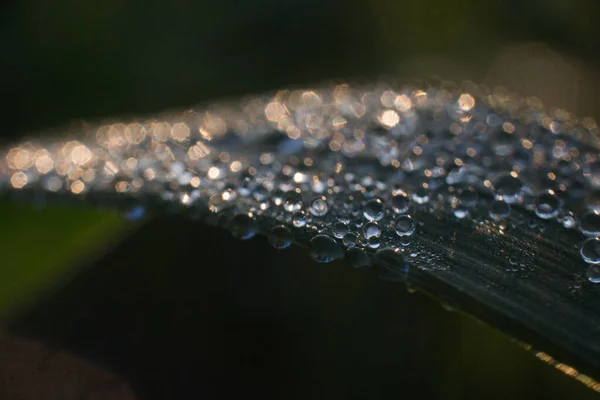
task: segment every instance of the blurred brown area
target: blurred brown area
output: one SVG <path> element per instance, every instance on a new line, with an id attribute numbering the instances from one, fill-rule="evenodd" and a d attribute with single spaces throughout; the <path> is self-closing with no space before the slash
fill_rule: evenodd
<path id="1" fill-rule="evenodd" d="M 93 364 L 91 361 L 83 359 L 60 349 L 54 349 L 44 344 L 9 334 L 0 334 L 0 399 L 7 400 L 135 400 L 136 398 L 129 386 L 128 382 L 113 373 Z"/>

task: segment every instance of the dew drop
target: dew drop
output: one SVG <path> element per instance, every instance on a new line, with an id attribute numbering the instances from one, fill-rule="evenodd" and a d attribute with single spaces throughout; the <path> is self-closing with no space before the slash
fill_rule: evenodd
<path id="1" fill-rule="evenodd" d="M 415 224 L 413 220 L 410 216 L 406 215 L 402 215 L 397 218 L 395 222 L 394 228 L 397 235 L 402 237 L 409 236 L 413 234 L 416 228 Z"/>
<path id="2" fill-rule="evenodd" d="M 379 225 L 377 223 L 373 222 L 367 222 L 363 227 L 363 234 L 366 239 L 369 239 L 373 237 L 379 237 L 381 234 L 381 229 Z"/>
<path id="3" fill-rule="evenodd" d="M 370 221 L 378 221 L 382 219 L 384 215 L 384 210 L 385 206 L 383 200 L 379 199 L 380 198 L 376 198 L 370 200 L 366 202 L 363 209 L 363 213 L 364 217 Z"/>
<path id="4" fill-rule="evenodd" d="M 430 199 L 428 190 L 427 189 L 423 187 L 419 187 L 412 195 L 412 200 L 419 204 L 424 204 L 428 203 Z"/>
<path id="5" fill-rule="evenodd" d="M 498 199 L 504 200 L 508 204 L 512 204 L 517 203 L 520 199 L 523 186 L 522 182 L 518 179 L 509 174 L 502 174 L 495 180 L 494 185 L 496 197 Z"/>
<path id="6" fill-rule="evenodd" d="M 373 257 L 373 262 L 377 265 L 382 267 L 390 273 L 393 274 L 389 277 L 394 280 L 406 280 L 406 275 L 409 271 L 409 267 L 400 251 L 390 248 L 386 248 L 377 251 Z"/>
<path id="7" fill-rule="evenodd" d="M 580 219 L 579 223 L 579 227 L 582 233 L 587 236 L 591 236 L 595 237 L 600 235 L 600 215 L 593 212 L 586 212 Z"/>
<path id="8" fill-rule="evenodd" d="M 591 265 L 588 267 L 587 274 L 588 280 L 593 283 L 600 283 L 600 266 L 596 265 Z"/>
<path id="9" fill-rule="evenodd" d="M 408 211 L 410 203 L 410 201 L 407 196 L 406 196 L 402 194 L 397 194 L 399 195 L 394 195 L 391 200 L 391 204 L 393 211 L 399 214 L 402 214 Z"/>
<path id="10" fill-rule="evenodd" d="M 343 252 L 339 245 L 335 241 L 335 240 L 328 236 L 323 234 L 320 234 L 313 237 L 310 241 L 310 254 L 312 258 L 318 262 L 323 263 L 330 262 L 343 257 Z"/>
<path id="11" fill-rule="evenodd" d="M 239 214 L 234 217 L 231 221 L 229 225 L 232 233 L 237 239 L 247 240 L 255 236 L 259 232 L 259 228 L 255 220 L 249 216 L 245 214 Z"/>
<path id="12" fill-rule="evenodd" d="M 358 239 L 357 235 L 353 233 L 348 233 L 344 235 L 342 241 L 344 245 L 345 246 L 350 248 L 356 246 Z"/>
<path id="13" fill-rule="evenodd" d="M 325 216 L 328 213 L 329 209 L 327 204 L 325 200 L 321 198 L 316 198 L 312 203 L 309 210 L 312 215 L 319 217 Z"/>
<path id="14" fill-rule="evenodd" d="M 537 216 L 543 219 L 549 219 L 553 218 L 557 216 L 561 206 L 561 201 L 558 197 L 550 193 L 544 193 L 539 195 L 536 201 L 535 208 L 535 212 Z"/>
<path id="15" fill-rule="evenodd" d="M 343 222 L 337 222 L 333 225 L 332 232 L 335 238 L 341 239 L 349 232 L 349 228 L 347 224 Z"/>
<path id="16" fill-rule="evenodd" d="M 478 201 L 478 197 L 477 192 L 471 189 L 467 189 L 469 190 L 464 190 L 459 196 L 460 203 L 465 207 L 470 208 L 476 206 Z"/>
<path id="17" fill-rule="evenodd" d="M 590 264 L 596 264 L 600 263 L 600 240 L 595 238 L 591 238 L 584 241 L 580 249 L 580 253 L 584 261 Z"/>
<path id="18" fill-rule="evenodd" d="M 290 230 L 286 226 L 282 225 L 279 225 L 272 228 L 269 235 L 269 242 L 274 248 L 278 249 L 282 249 L 286 248 L 290 246 L 293 240 L 293 236 Z"/>
<path id="19" fill-rule="evenodd" d="M 307 219 L 306 215 L 303 211 L 299 211 L 295 213 L 294 213 L 292 217 L 292 223 L 294 227 L 299 228 L 303 227 L 307 224 Z"/>
<path id="20" fill-rule="evenodd" d="M 466 209 L 461 207 L 457 207 L 454 211 L 454 214 L 456 218 L 461 219 L 466 218 L 469 214 L 469 213 Z"/>
<path id="21" fill-rule="evenodd" d="M 499 200 L 495 200 L 490 204 L 489 214 L 491 218 L 498 221 L 507 218 L 510 214 L 511 210 L 509 204 L 503 201 Z"/>
<path id="22" fill-rule="evenodd" d="M 302 205 L 302 198 L 300 194 L 295 191 L 288 191 L 283 197 L 283 207 L 285 211 L 291 212 L 295 212 L 301 209 Z"/>
<path id="23" fill-rule="evenodd" d="M 376 236 L 373 236 L 367 239 L 367 243 L 369 247 L 375 249 L 379 247 L 381 243 L 380 237 Z"/>

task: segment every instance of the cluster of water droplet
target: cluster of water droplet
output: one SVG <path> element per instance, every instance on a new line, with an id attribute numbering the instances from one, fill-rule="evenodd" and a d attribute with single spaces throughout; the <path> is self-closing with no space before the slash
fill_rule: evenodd
<path id="1" fill-rule="evenodd" d="M 581 258 L 590 265 L 589 280 L 600 283 L 600 210 L 600 165 L 597 124 L 591 119 L 580 120 L 563 110 L 545 111 L 540 101 L 468 83 L 458 86 L 447 82 L 434 87 L 379 83 L 354 87 L 345 83 L 313 90 L 286 90 L 140 122 L 106 124 L 68 140 L 45 141 L 40 137 L 20 143 L 7 150 L 0 162 L 0 183 L 12 192 L 28 190 L 49 195 L 79 197 L 98 204 L 125 204 L 127 218 L 138 219 L 148 210 L 168 209 L 188 212 L 192 216 L 229 227 L 236 237 L 247 239 L 262 231 L 274 247 L 282 249 L 297 241 L 309 246 L 311 257 L 322 263 L 346 257 L 357 268 L 375 263 L 405 274 L 407 265 L 422 254 L 412 240 L 424 225 L 415 216 L 423 212 L 455 220 L 497 236 L 516 224 L 543 234 L 542 222 L 549 221 L 582 235 Z M 436 265 L 430 253 L 429 265 Z"/>

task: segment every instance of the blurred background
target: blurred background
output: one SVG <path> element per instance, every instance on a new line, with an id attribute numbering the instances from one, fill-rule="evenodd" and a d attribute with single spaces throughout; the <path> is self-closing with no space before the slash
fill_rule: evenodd
<path id="1" fill-rule="evenodd" d="M 126 224 L 117 213 L 54 205 L 38 210 L 7 197 L 0 200 L 0 321 L 0 399 L 130 399 L 233 398 L 239 390 L 266 398 L 314 399 L 463 398 L 592 398 L 595 393 L 527 353 L 498 332 L 463 315 L 448 312 L 423 294 L 409 294 L 403 285 L 380 281 L 371 271 L 354 270 L 344 264 L 317 265 L 300 249 L 274 251 L 262 237 L 241 243 L 221 231 L 173 216 Z M 144 115 L 210 100 L 331 79 L 365 79 L 383 74 L 423 78 L 433 75 L 452 81 L 470 80 L 541 98 L 548 107 L 561 107 L 580 116 L 600 118 L 600 34 L 597 28 L 600 4 L 593 0 L 490 0 L 350 1 L 302 0 L 224 0 L 211 2 L 139 0 L 60 1 L 6 0 L 0 6 L 0 40 L 1 146 L 32 132 L 56 133 L 60 127 L 110 116 Z"/>

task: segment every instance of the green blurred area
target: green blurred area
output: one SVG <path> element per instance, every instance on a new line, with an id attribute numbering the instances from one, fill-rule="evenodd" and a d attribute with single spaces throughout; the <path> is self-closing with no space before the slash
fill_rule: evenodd
<path id="1" fill-rule="evenodd" d="M 211 2 L 118 0 L 89 1 L 57 0 L 50 2 L 23 0 L 4 2 L 0 10 L 0 90 L 9 102 L 0 110 L 4 143 L 28 133 L 77 121 L 116 115 L 143 114 L 187 106 L 201 101 L 332 78 L 344 78 L 403 73 L 413 76 L 436 74 L 449 79 L 483 81 L 495 55 L 506 44 L 537 40 L 580 60 L 596 78 L 600 57 L 600 38 L 596 24 L 600 3 L 596 1 L 509 1 L 448 0 L 418 1 L 370 0 L 352 2 L 316 1 L 215 1 Z M 102 252 L 127 230 L 119 215 L 102 211 L 50 207 L 40 211 L 5 200 L 0 205 L 0 252 L 3 256 L 0 277 L 0 318 L 6 319 L 66 279 L 85 258 Z M 447 363 L 443 377 L 434 377 L 436 384 L 448 386 L 448 398 L 462 398 L 474 387 L 456 387 L 456 376 L 471 376 L 474 385 L 513 385 L 502 393 L 522 394 L 519 388 L 527 384 L 533 373 L 518 362 L 524 352 L 498 333 L 463 316 L 456 316 L 460 321 L 437 334 L 449 340 L 438 360 Z M 538 380 L 552 380 L 553 388 L 576 399 L 591 397 L 594 393 L 539 362 Z M 587 113 L 598 110 L 598 104 L 590 101 L 581 108 Z M 494 381 L 497 369 L 503 370 L 502 380 Z M 594 80 L 595 87 L 600 93 L 600 80 Z"/>
<path id="2" fill-rule="evenodd" d="M 30 207 L 4 201 L 0 202 L 0 214 L 2 218 L 0 232 L 3 269 L 0 276 L 0 321 L 8 320 L 15 313 L 22 311 L 24 307 L 30 306 L 41 295 L 47 295 L 49 291 L 69 276 L 73 267 L 82 263 L 89 254 L 102 251 L 125 231 L 122 219 L 118 214 L 86 209 L 74 209 L 53 207 L 43 210 L 34 210 Z"/>

